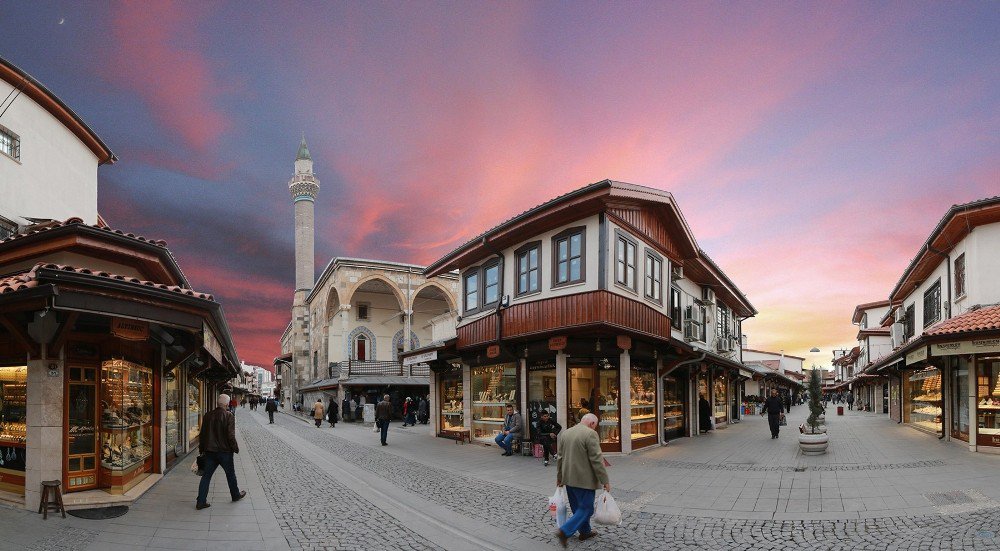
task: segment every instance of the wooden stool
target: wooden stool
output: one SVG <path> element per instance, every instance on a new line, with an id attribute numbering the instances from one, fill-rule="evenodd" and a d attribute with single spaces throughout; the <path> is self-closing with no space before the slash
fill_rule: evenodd
<path id="1" fill-rule="evenodd" d="M 61 494 L 61 481 L 57 480 L 52 480 L 48 481 L 42 481 L 42 494 L 38 512 L 43 514 L 43 520 L 47 520 L 47 514 L 50 510 L 62 513 L 62 517 L 66 519 L 66 514 Z"/>

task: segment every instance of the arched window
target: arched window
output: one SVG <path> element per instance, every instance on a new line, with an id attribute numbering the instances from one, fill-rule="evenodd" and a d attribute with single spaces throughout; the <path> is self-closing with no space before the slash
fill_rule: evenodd
<path id="1" fill-rule="evenodd" d="M 370 344 L 367 337 L 362 334 L 356 337 L 354 344 L 354 356 L 352 359 L 360 361 L 365 361 L 369 358 Z"/>

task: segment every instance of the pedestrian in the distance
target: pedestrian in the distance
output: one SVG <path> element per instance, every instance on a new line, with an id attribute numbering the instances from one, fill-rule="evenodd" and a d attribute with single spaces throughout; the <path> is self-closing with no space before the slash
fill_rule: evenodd
<path id="1" fill-rule="evenodd" d="M 350 413 L 351 413 L 350 402 L 346 394 L 345 395 L 343 400 L 341 403 L 342 420 L 345 422 L 349 421 Z"/>
<path id="2" fill-rule="evenodd" d="M 846 401 L 848 405 L 848 410 L 852 410 L 855 399 L 853 393 L 849 390 L 846 396 Z"/>
<path id="3" fill-rule="evenodd" d="M 383 396 L 383 400 L 377 404 L 375 409 L 376 423 L 380 430 L 380 439 L 382 447 L 387 445 L 387 434 L 392 413 L 392 405 L 390 401 L 390 396 L 387 394 Z"/>
<path id="4" fill-rule="evenodd" d="M 231 413 L 235 413 L 236 409 L 238 405 L 238 402 L 234 396 L 230 401 L 229 404 L 229 409 Z"/>
<path id="5" fill-rule="evenodd" d="M 563 548 L 567 547 L 567 540 L 579 531 L 579 540 L 587 540 L 597 535 L 590 525 L 590 519 L 594 512 L 596 490 L 602 486 L 606 492 L 610 492 L 611 487 L 600 445 L 600 440 L 596 431 L 599 421 L 596 415 L 589 413 L 582 417 L 580 423 L 562 433 L 558 440 L 557 471 L 557 486 L 565 486 L 572 514 L 555 534 Z"/>
<path id="6" fill-rule="evenodd" d="M 780 419 L 783 409 L 783 405 L 776 389 L 772 389 L 770 397 L 765 400 L 761 415 L 767 414 L 772 439 L 778 439 L 780 424 Z"/>
<path id="7" fill-rule="evenodd" d="M 227 406 L 232 407 L 229 396 L 221 393 L 217 400 L 217 408 L 204 415 L 199 436 L 199 451 L 204 460 L 204 468 L 200 482 L 196 505 L 196 509 L 200 510 L 211 506 L 207 500 L 211 479 L 216 469 L 221 466 L 224 470 L 233 502 L 238 501 L 246 496 L 246 491 L 241 491 L 238 486 L 234 465 L 233 454 L 240 452 L 235 435 L 235 418 L 232 412 L 226 410 Z"/>
<path id="8" fill-rule="evenodd" d="M 711 405 L 702 393 L 699 397 L 699 424 L 700 432 L 705 433 L 712 430 L 712 416 Z"/>
<path id="9" fill-rule="evenodd" d="M 267 402 L 264 408 L 268 415 L 269 420 L 269 424 L 274 424 L 274 414 L 278 409 L 276 399 L 270 398 Z"/>
<path id="10" fill-rule="evenodd" d="M 416 422 L 416 404 L 411 397 L 407 397 L 404 406 L 404 426 L 415 426 Z"/>
<path id="11" fill-rule="evenodd" d="M 312 413 L 313 419 L 314 417 L 316 427 L 320 428 L 325 417 L 324 411 L 324 407 L 321 399 L 317 399 L 317 400 L 313 407 Z"/>
<path id="12" fill-rule="evenodd" d="M 363 413 L 364 407 L 366 403 L 366 398 L 363 394 L 359 398 L 355 412 L 355 421 L 363 421 Z"/>
<path id="13" fill-rule="evenodd" d="M 337 421 L 338 413 L 338 406 L 335 399 L 331 397 L 329 404 L 329 410 L 327 414 L 329 423 L 331 428 L 335 427 Z"/>
<path id="14" fill-rule="evenodd" d="M 429 420 L 429 396 L 425 397 L 422 397 L 418 405 L 418 419 L 421 424 L 427 424 Z"/>

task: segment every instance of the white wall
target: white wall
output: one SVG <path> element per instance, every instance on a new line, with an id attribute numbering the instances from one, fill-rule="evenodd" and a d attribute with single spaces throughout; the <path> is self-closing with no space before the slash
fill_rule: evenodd
<path id="1" fill-rule="evenodd" d="M 20 137 L 20 163 L 0 153 L 0 215 L 24 223 L 24 217 L 49 218 L 63 220 L 76 216 L 91 224 L 97 223 L 97 179 L 98 157 L 57 119 L 26 95 L 21 93 L 5 113 L 0 124 Z M 0 97 L 6 97 L 12 89 L 11 84 L 0 80 Z"/>
<path id="2" fill-rule="evenodd" d="M 962 312 L 975 304 L 989 304 L 1000 303 L 1000 239 L 1000 222 L 987 225 L 976 227 L 966 239 L 968 252 L 966 256 L 967 285 L 967 299 L 961 302 Z M 951 259 L 957 258 L 957 254 L 953 253 Z"/>

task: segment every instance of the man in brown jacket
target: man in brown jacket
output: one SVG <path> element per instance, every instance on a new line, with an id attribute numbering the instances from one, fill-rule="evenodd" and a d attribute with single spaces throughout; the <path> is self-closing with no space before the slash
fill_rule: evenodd
<path id="1" fill-rule="evenodd" d="M 557 487 L 565 485 L 572 514 L 556 533 L 562 546 L 566 548 L 568 538 L 580 531 L 579 540 L 586 540 L 598 535 L 590 526 L 590 519 L 594 512 L 595 490 L 603 486 L 605 491 L 610 491 L 611 486 L 600 446 L 600 440 L 596 430 L 600 420 L 596 415 L 589 413 L 582 417 L 580 423 L 560 434 L 557 446 L 558 453 L 557 464 Z"/>
<path id="2" fill-rule="evenodd" d="M 238 501 L 246 496 L 246 491 L 241 491 L 238 486 L 234 466 L 233 453 L 239 453 L 239 449 L 235 435 L 235 416 L 226 409 L 230 402 L 230 397 L 222 393 L 217 400 L 217 408 L 205 414 L 203 418 L 199 439 L 199 451 L 205 461 L 196 504 L 196 509 L 200 510 L 211 506 L 206 502 L 211 479 L 217 467 L 221 466 L 225 473 L 233 502 Z"/>
<path id="3" fill-rule="evenodd" d="M 377 404 L 375 413 L 376 423 L 380 429 L 381 445 L 386 447 L 387 443 L 387 433 L 391 417 L 392 407 L 390 400 L 390 395 L 385 394 L 382 401 Z"/>
<path id="4" fill-rule="evenodd" d="M 316 427 L 320 429 L 324 416 L 324 407 L 321 399 L 317 399 L 316 403 L 314 404 L 313 411 L 313 419 L 314 417 Z"/>

